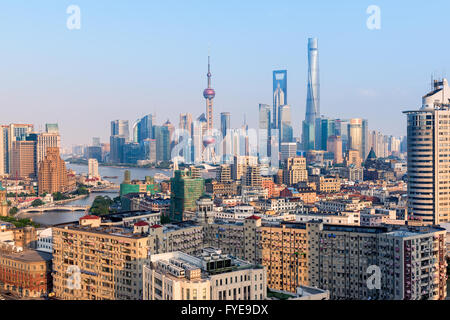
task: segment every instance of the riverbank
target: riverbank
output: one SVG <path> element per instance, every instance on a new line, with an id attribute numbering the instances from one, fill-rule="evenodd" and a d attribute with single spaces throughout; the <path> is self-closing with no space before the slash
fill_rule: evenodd
<path id="1" fill-rule="evenodd" d="M 144 165 L 132 164 L 124 164 L 102 163 L 98 163 L 99 168 L 100 167 L 113 168 L 121 169 L 125 169 L 129 168 L 130 169 L 134 168 L 147 169 L 170 170 L 172 166 L 167 164 L 165 165 L 160 165 L 148 164 Z M 88 161 L 87 160 L 77 159 L 68 158 L 68 159 L 63 160 L 71 164 L 78 165 L 88 165 Z"/>
<path id="2" fill-rule="evenodd" d="M 73 198 L 61 200 L 53 201 L 52 204 L 59 205 L 59 204 L 63 204 L 74 201 L 82 199 L 89 197 L 89 194 L 84 194 L 82 195 L 78 195 Z"/>

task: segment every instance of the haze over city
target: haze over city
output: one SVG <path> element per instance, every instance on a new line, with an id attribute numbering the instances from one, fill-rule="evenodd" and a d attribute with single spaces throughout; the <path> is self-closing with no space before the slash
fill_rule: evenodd
<path id="1" fill-rule="evenodd" d="M 32 122 L 38 129 L 48 122 L 59 123 L 63 148 L 76 144 L 88 144 L 95 135 L 108 142 L 111 119 L 127 119 L 131 122 L 148 113 L 155 113 L 158 124 L 170 119 L 176 126 L 180 111 L 189 110 L 196 119 L 204 110 L 203 90 L 206 84 L 207 56 L 210 51 L 213 87 L 216 91 L 214 116 L 215 124 L 219 123 L 219 112 L 231 111 L 231 126 L 236 127 L 243 123 L 245 114 L 250 127 L 257 127 L 256 113 L 259 103 L 272 104 L 272 70 L 286 69 L 294 135 L 298 137 L 305 113 L 307 73 L 307 38 L 318 37 L 320 51 L 321 113 L 331 117 L 361 117 L 369 120 L 369 128 L 397 136 L 405 135 L 406 118 L 400 111 L 419 108 L 422 95 L 430 89 L 431 72 L 438 78 L 446 74 L 449 46 L 435 30 L 443 30 L 449 5 L 447 1 L 411 5 L 406 2 L 377 1 L 382 17 L 381 30 L 369 30 L 366 25 L 368 1 L 347 3 L 282 1 L 233 1 L 219 2 L 197 1 L 186 3 L 175 1 L 154 2 L 134 1 L 132 5 L 123 1 L 76 1 L 81 10 L 81 29 L 69 30 L 66 26 L 68 1 L 30 3 L 26 1 L 0 3 L 0 32 L 3 48 L 0 54 L 3 76 L 0 82 L 0 102 L 4 107 L 3 122 Z M 418 23 L 411 16 L 419 17 L 427 23 Z"/>

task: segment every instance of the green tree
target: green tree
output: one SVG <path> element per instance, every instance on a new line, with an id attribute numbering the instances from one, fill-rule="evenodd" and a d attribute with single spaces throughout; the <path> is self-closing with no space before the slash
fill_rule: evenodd
<path id="1" fill-rule="evenodd" d="M 40 199 L 35 199 L 31 204 L 32 207 L 37 207 L 42 205 L 45 203 Z"/>
<path id="2" fill-rule="evenodd" d="M 91 214 L 98 215 L 105 215 L 111 212 L 110 207 L 113 203 L 114 203 L 109 196 L 97 196 L 94 200 L 92 205 L 89 211 Z"/>
<path id="3" fill-rule="evenodd" d="M 9 213 L 10 215 L 14 215 L 18 212 L 18 208 L 16 207 L 12 207 L 11 209 L 10 207 Z"/>
<path id="4" fill-rule="evenodd" d="M 167 215 L 162 215 L 160 221 L 161 219 L 161 224 L 167 224 L 171 222 L 171 220 L 169 216 Z"/>

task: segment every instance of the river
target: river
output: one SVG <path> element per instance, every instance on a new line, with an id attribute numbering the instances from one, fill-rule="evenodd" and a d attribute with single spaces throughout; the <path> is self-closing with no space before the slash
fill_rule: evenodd
<path id="1" fill-rule="evenodd" d="M 102 177 L 109 176 L 107 177 L 117 176 L 117 178 L 107 178 L 105 179 L 119 185 L 123 180 L 125 170 L 129 170 L 131 174 L 131 179 L 145 180 L 145 176 L 153 176 L 158 173 L 164 174 L 167 176 L 171 176 L 171 171 L 161 170 L 163 169 L 139 168 L 125 168 L 107 167 L 99 166 L 99 173 Z M 21 217 L 31 219 L 37 223 L 45 226 L 49 226 L 76 221 L 87 213 L 82 212 L 56 211 L 48 211 L 41 213 L 31 213 L 25 214 Z M 118 196 L 118 191 L 114 192 L 92 193 L 87 197 L 82 199 L 72 201 L 65 203 L 68 205 L 91 205 L 96 196 L 108 196 L 113 198 Z M 67 168 L 73 170 L 78 174 L 88 174 L 88 166 L 86 165 L 70 164 L 66 163 Z"/>

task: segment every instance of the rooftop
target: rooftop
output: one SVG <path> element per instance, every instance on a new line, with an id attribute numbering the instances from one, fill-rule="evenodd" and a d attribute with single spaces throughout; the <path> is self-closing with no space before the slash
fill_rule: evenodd
<path id="1" fill-rule="evenodd" d="M 34 262 L 51 261 L 52 259 L 52 254 L 44 252 L 33 250 L 26 250 L 16 253 L 0 253 L 0 256 L 13 259 L 18 261 L 27 262 Z"/>

